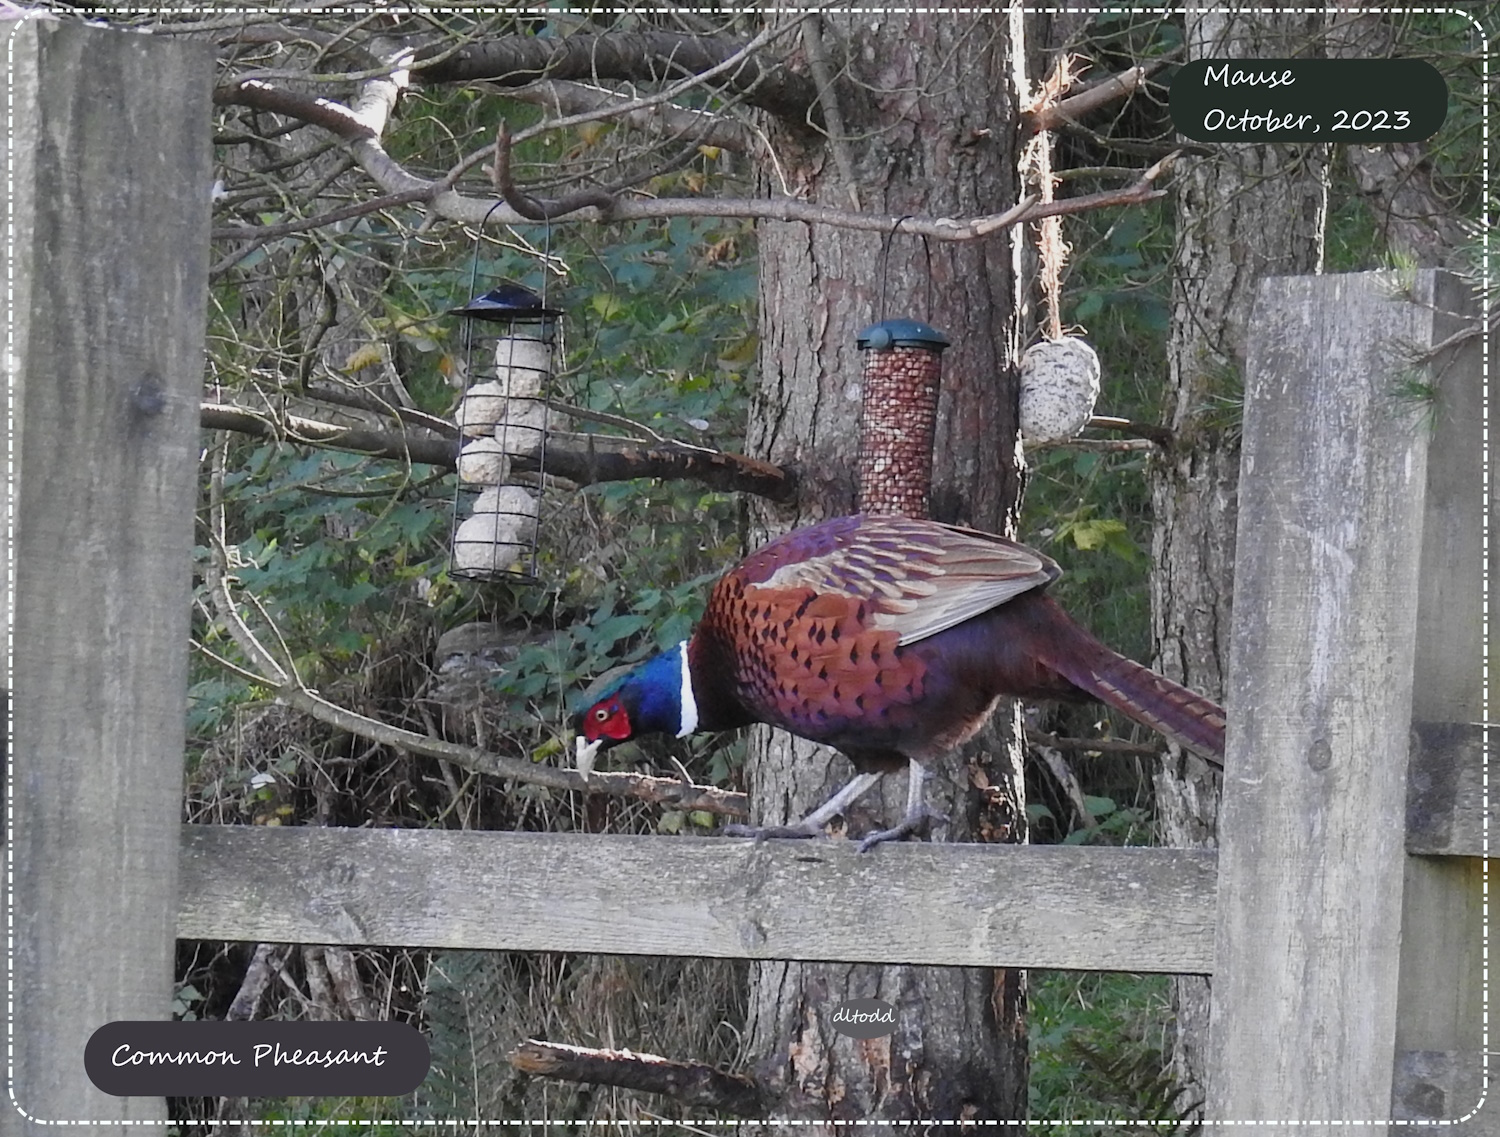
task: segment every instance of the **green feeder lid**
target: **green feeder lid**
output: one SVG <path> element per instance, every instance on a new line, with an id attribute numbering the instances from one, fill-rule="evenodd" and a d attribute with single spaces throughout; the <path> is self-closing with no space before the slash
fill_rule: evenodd
<path id="1" fill-rule="evenodd" d="M 950 340 L 944 333 L 923 322 L 911 319 L 903 318 L 886 320 L 872 325 L 859 332 L 856 339 L 857 347 L 862 350 L 883 350 L 895 347 L 924 347 L 938 352 L 950 345 Z"/>

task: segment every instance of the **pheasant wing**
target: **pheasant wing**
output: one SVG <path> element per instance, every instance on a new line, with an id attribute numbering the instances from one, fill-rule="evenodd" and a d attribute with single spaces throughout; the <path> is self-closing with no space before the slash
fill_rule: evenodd
<path id="1" fill-rule="evenodd" d="M 1061 572 L 1050 558 L 1004 538 L 958 527 L 897 517 L 854 517 L 789 534 L 748 558 L 736 572 L 748 593 L 760 589 L 782 593 L 806 590 L 815 596 L 864 606 L 865 627 L 896 634 L 898 646 L 912 643 L 937 634 L 1028 591 L 1050 584 Z"/>

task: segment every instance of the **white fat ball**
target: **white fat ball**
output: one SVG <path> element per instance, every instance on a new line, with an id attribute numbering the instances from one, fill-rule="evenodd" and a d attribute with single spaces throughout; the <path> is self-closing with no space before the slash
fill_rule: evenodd
<path id="1" fill-rule="evenodd" d="M 1027 349 L 1021 358 L 1019 403 L 1021 431 L 1024 439 L 1033 442 L 1067 440 L 1080 433 L 1093 415 L 1100 388 L 1100 364 L 1094 349 L 1083 339 L 1068 337 L 1060 340 L 1040 342 Z"/>
<path id="2" fill-rule="evenodd" d="M 530 550 L 536 526 L 535 516 L 520 516 L 510 512 L 486 512 L 474 514 L 459 525 L 453 543 L 453 562 L 456 569 L 472 572 L 501 573 L 508 569 Z M 500 487 L 516 490 L 535 507 L 534 500 L 517 487 Z"/>
<path id="3" fill-rule="evenodd" d="M 540 339 L 521 336 L 511 336 L 498 339 L 495 346 L 495 364 L 497 375 L 503 382 L 508 371 L 513 372 L 516 379 L 534 383 L 539 390 L 541 377 L 551 372 L 551 353 L 549 345 Z M 530 393 L 518 390 L 514 393 Z"/>
<path id="4" fill-rule="evenodd" d="M 490 485 L 496 485 L 504 481 L 509 475 L 510 460 L 505 448 L 495 437 L 478 438 L 466 445 L 460 450 L 457 463 L 459 477 L 463 482 Z"/>
<path id="5" fill-rule="evenodd" d="M 479 437 L 492 434 L 495 425 L 504 419 L 508 402 L 508 392 L 503 384 L 493 381 L 478 384 L 468 390 L 460 401 L 456 414 L 456 421 L 464 435 L 468 437 Z"/>

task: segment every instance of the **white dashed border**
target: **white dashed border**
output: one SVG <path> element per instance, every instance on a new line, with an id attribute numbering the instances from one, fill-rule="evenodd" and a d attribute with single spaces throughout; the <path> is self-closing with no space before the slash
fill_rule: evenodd
<path id="1" fill-rule="evenodd" d="M 13 693 L 16 498 L 14 473 L 16 432 L 14 377 L 19 369 L 15 353 L 14 73 L 15 30 L 28 19 L 51 15 L 41 9 L 14 22 L 6 41 L 5 191 L 8 208 L 4 257 L 5 332 L 2 358 L 6 403 L 7 559 L 5 582 L 11 618 L 7 627 L 3 676 L 5 689 Z M 1486 1103 L 1490 1086 L 1489 987 L 1489 731 L 1485 732 L 1483 768 L 1481 1010 L 1482 1095 L 1479 1102 L 1461 1118 L 1422 1120 L 1362 1119 L 1305 1121 L 1293 1119 L 1205 1121 L 1206 1125 L 1246 1127 L 1273 1126 L 1365 1127 L 1370 1126 L 1444 1127 L 1469 1122 Z M 14 717 L 8 714 L 6 725 L 6 819 L 6 1085 L 9 1104 L 32 1124 L 59 1126 L 109 1126 L 212 1125 L 218 1122 L 162 1122 L 146 1120 L 51 1120 L 32 1117 L 15 1101 L 14 878 Z M 1484 322 L 1482 430 L 1484 515 L 1482 547 L 1484 557 L 1482 710 L 1485 726 L 1500 726 L 1490 721 L 1489 555 L 1490 545 L 1490 326 Z M 458 1119 L 413 1121 L 375 1118 L 364 1120 L 241 1121 L 251 1126 L 315 1127 L 388 1125 L 416 1128 L 592 1126 L 595 1122 Z M 193 15 L 263 15 L 281 12 L 307 14 L 308 8 L 126 5 L 80 10 L 110 16 L 169 12 Z M 728 1128 L 767 1124 L 844 1128 L 891 1127 L 889 1120 L 809 1121 L 763 1119 L 689 1124 L 666 1120 L 632 1122 L 637 1127 Z M 1493 191 L 1490 169 L 1490 98 L 1482 99 L 1483 126 L 1482 165 L 1485 201 L 1481 218 L 1484 290 L 1488 296 L 1495 283 L 1490 277 L 1490 195 Z M 1489 91 L 1489 38 L 1475 15 L 1455 7 L 1339 8 L 1340 14 L 1385 13 L 1456 15 L 1468 19 L 1482 41 L 1482 85 Z M 897 5 L 840 9 L 847 14 L 896 15 L 1008 15 L 1006 6 L 964 7 Z M 1025 1121 L 976 1121 L 963 1124 L 978 1128 L 1011 1128 L 1022 1125 L 1107 1127 L 1121 1125 L 1178 1127 L 1180 1122 L 1112 1119 L 1029 1119 Z M 805 10 L 796 5 L 733 9 L 702 9 L 682 5 L 685 12 L 796 12 Z M 1028 13 L 1101 12 L 1118 10 L 1104 7 L 1027 7 Z M 389 5 L 340 5 L 338 12 L 359 15 L 390 11 Z M 1325 14 L 1326 8 L 1265 8 L 1240 11 L 1282 14 Z M 494 6 L 469 8 L 449 7 L 443 11 L 495 13 Z M 944 1126 L 955 1122 L 931 1119 L 900 1124 Z M 629 14 L 630 8 L 592 10 L 597 13 Z M 1133 8 L 1137 12 L 1166 12 L 1163 8 Z"/>

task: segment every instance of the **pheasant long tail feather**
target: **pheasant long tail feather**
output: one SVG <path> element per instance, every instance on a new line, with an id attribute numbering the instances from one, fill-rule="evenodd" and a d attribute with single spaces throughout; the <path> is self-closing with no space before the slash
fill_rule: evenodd
<path id="1" fill-rule="evenodd" d="M 1225 712 L 1220 705 L 1106 647 L 1056 609 L 1074 634 L 1048 638 L 1051 649 L 1040 652 L 1043 662 L 1082 690 L 1134 720 L 1199 753 L 1221 770 L 1225 744 Z"/>

